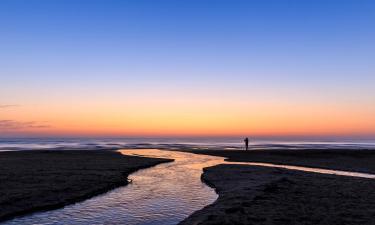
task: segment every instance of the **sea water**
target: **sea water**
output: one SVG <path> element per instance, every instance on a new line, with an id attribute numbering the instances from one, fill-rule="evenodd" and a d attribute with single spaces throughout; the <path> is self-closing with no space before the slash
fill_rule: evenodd
<path id="1" fill-rule="evenodd" d="M 242 138 L 0 138 L 0 151 L 19 150 L 50 149 L 90 150 L 99 149 L 139 148 L 177 149 L 183 148 L 198 149 L 217 149 L 234 150 L 243 149 L 243 142 Z M 253 139 L 250 138 L 250 148 L 256 150 L 279 149 L 291 149 L 300 150 L 312 148 L 317 149 L 375 149 L 375 140 L 364 140 L 360 141 L 356 140 L 312 140 L 291 140 Z"/>

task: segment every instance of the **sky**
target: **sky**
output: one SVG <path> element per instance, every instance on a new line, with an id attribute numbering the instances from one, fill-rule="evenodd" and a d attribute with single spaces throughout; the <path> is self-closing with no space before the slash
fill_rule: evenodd
<path id="1" fill-rule="evenodd" d="M 75 136 L 259 136 L 375 137 L 375 1 L 369 0 L 225 0 L 131 0 L 116 1 L 112 0 L 0 0 L 0 137 Z"/>

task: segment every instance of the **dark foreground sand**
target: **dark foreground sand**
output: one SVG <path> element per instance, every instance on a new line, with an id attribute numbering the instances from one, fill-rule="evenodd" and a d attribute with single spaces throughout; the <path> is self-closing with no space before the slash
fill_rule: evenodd
<path id="1" fill-rule="evenodd" d="M 204 169 L 202 180 L 216 189 L 219 197 L 216 202 L 195 213 L 180 224 L 234 224 L 239 225 L 243 224 L 282 225 L 352 225 L 375 224 L 375 180 L 370 179 L 318 174 L 305 172 L 254 166 L 232 165 L 220 165 Z M 305 152 L 288 151 L 284 152 L 278 151 L 247 152 L 233 151 L 214 151 L 198 152 L 213 155 L 224 156 L 235 161 L 249 161 L 296 165 L 367 172 L 375 172 L 375 153 L 364 151 L 359 152 L 351 151 L 340 152 L 340 151 L 309 150 Z"/>
<path id="2" fill-rule="evenodd" d="M 142 168 L 149 167 L 164 162 L 168 162 L 173 160 L 124 156 L 119 153 L 112 151 L 19 151 L 15 152 L 0 152 L 0 221 L 19 215 L 39 210 L 46 210 L 61 207 L 65 205 L 80 201 L 128 183 L 127 178 L 128 174 Z"/>
<path id="3" fill-rule="evenodd" d="M 278 225 L 356 225 L 375 224 L 375 181 L 370 179 L 356 178 L 328 175 L 253 166 L 231 165 L 219 165 L 205 169 L 202 179 L 215 188 L 219 195 L 218 199 L 215 203 L 192 215 L 180 224 L 205 224 L 209 225 L 218 224 L 229 224 L 238 225 L 247 224 Z"/>

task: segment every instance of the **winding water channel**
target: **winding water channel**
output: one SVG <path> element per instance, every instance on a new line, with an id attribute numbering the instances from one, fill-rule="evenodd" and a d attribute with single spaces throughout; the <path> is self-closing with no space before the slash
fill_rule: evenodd
<path id="1" fill-rule="evenodd" d="M 133 181 L 129 185 L 125 186 L 87 200 L 55 210 L 40 212 L 6 221 L 4 224 L 33 224 L 46 225 L 54 224 L 58 225 L 63 224 L 145 224 L 149 225 L 156 224 L 176 224 L 194 212 L 214 202 L 218 197 L 214 190 L 210 188 L 201 182 L 200 178 L 203 168 L 220 164 L 235 164 L 274 167 L 337 175 L 362 177 L 375 179 L 375 175 L 369 174 L 293 166 L 279 165 L 264 163 L 243 163 L 225 162 L 224 158 L 212 156 L 195 154 L 175 151 L 170 151 L 153 149 L 135 150 L 130 149 L 128 150 L 120 150 L 121 153 L 127 155 L 136 155 L 149 157 L 170 158 L 175 160 L 174 162 L 161 164 L 153 167 L 137 171 L 128 177 Z"/>

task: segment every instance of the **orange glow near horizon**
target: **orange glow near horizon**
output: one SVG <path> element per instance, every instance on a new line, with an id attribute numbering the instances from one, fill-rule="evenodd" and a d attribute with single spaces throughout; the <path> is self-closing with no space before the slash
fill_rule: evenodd
<path id="1" fill-rule="evenodd" d="M 35 126 L 4 129 L 3 134 L 33 135 L 98 136 L 237 136 L 241 135 L 264 136 L 320 136 L 329 135 L 333 136 L 348 135 L 368 135 L 375 134 L 375 121 L 372 110 L 366 110 L 356 107 L 330 107 L 326 105 L 312 104 L 307 106 L 296 103 L 255 102 L 249 103 L 238 102 L 192 101 L 185 101 L 181 103 L 177 101 L 158 101 L 143 103 L 127 102 L 122 108 L 110 103 L 104 104 L 89 102 L 82 104 L 72 104 L 68 106 L 55 104 L 47 104 L 36 107 L 20 107 L 0 111 L 2 118 L 18 121 L 40 121 Z"/>

